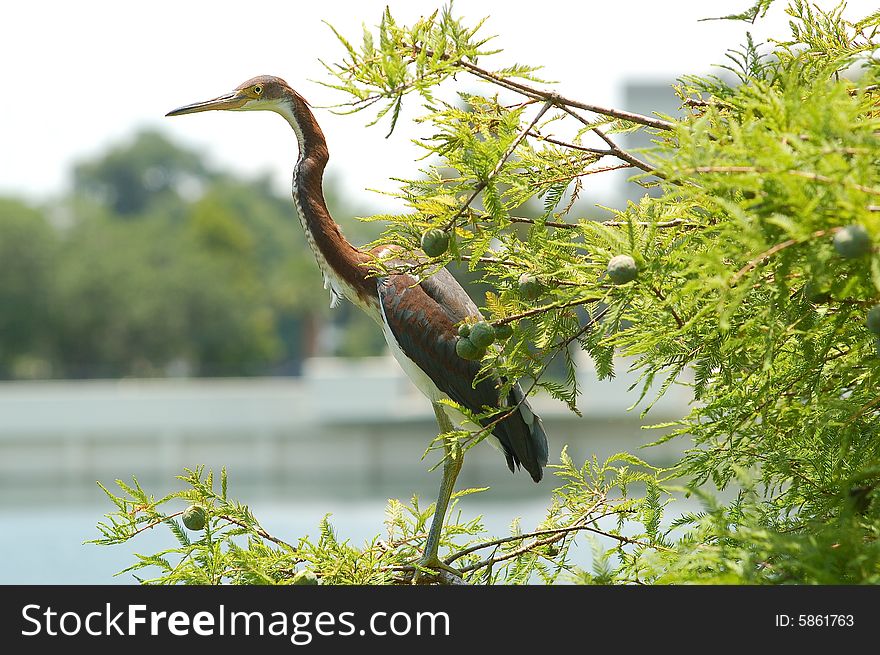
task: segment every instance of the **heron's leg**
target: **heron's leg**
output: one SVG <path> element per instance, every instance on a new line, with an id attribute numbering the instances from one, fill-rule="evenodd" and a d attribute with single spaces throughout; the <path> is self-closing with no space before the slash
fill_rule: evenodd
<path id="1" fill-rule="evenodd" d="M 444 464 L 441 485 L 434 513 L 423 556 L 418 565 L 425 569 L 444 570 L 459 576 L 458 571 L 441 562 L 438 555 L 441 534 L 447 510 L 457 477 L 461 469 L 463 461 L 463 453 L 459 444 L 455 439 L 445 438 L 444 443 Z M 433 403 L 433 407 L 441 434 L 453 431 L 454 427 L 441 404 Z M 417 570 L 414 581 L 418 582 L 421 576 Z"/>

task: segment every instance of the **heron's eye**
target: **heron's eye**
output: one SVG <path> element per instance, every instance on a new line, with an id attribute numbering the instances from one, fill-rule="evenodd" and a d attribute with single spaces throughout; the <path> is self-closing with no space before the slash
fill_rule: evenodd
<path id="1" fill-rule="evenodd" d="M 253 91 L 255 95 L 261 95 L 263 89 L 261 85 L 256 85 L 253 87 Z"/>

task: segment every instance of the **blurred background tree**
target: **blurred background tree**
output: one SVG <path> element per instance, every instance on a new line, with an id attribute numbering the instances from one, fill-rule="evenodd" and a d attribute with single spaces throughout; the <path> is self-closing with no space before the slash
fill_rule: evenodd
<path id="1" fill-rule="evenodd" d="M 50 290 L 53 282 L 52 270 L 58 246 L 57 236 L 43 213 L 17 200 L 0 197 L 0 377 L 6 378 L 40 372 L 39 358 L 46 352 L 50 336 L 47 329 Z"/>
<path id="2" fill-rule="evenodd" d="M 358 313 L 343 311 L 331 316 L 318 272 L 288 198 L 275 192 L 266 178 L 243 180 L 210 168 L 198 153 L 181 147 L 156 131 L 142 131 L 129 140 L 74 166 L 72 193 L 49 206 L 35 207 L 14 198 L 0 199 L 0 375 L 4 378 L 84 378 L 138 376 L 234 376 L 298 374 L 304 358 L 319 354 L 358 356 L 378 354 L 385 348 L 380 333 Z M 359 211 L 338 201 L 333 179 L 326 184 L 328 200 L 337 216 L 353 218 Z M 351 222 L 351 238 L 364 241 L 378 234 L 378 226 Z"/>

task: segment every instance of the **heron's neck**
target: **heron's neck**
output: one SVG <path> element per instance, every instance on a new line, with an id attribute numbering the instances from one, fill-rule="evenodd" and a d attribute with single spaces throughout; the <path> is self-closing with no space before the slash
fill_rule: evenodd
<path id="1" fill-rule="evenodd" d="M 370 259 L 368 255 L 352 246 L 342 234 L 339 227 L 330 215 L 324 198 L 322 184 L 323 172 L 329 157 L 325 138 L 321 129 L 304 99 L 292 91 L 276 109 L 289 123 L 295 132 L 298 140 L 299 154 L 293 173 L 292 195 L 309 245 L 313 251 L 324 276 L 325 286 L 331 288 L 331 305 L 335 305 L 341 295 L 359 304 L 375 296 L 375 280 L 367 277 L 368 271 L 365 265 Z"/>

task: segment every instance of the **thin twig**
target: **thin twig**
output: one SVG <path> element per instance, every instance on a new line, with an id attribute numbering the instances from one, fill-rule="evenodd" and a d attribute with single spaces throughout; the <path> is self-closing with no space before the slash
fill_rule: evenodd
<path id="1" fill-rule="evenodd" d="M 553 105 L 553 101 L 548 99 L 526 127 L 519 132 L 514 140 L 509 146 L 488 176 L 487 181 L 495 177 L 500 171 L 507 160 L 514 152 L 518 146 L 542 117 Z"/>
<path id="2" fill-rule="evenodd" d="M 466 566 L 459 569 L 461 573 L 467 573 L 471 571 L 486 567 L 490 567 L 495 564 L 511 559 L 515 558 L 538 547 L 551 544 L 562 539 L 565 535 L 558 535 L 541 540 L 537 540 L 529 544 L 525 544 L 519 548 L 499 557 L 493 556 L 481 561 Z M 587 526 L 572 526 L 570 531 L 585 530 Z"/>
<path id="3" fill-rule="evenodd" d="M 492 557 L 466 566 L 459 569 L 462 574 L 517 557 L 538 547 L 551 544 L 564 538 L 565 534 L 578 531 L 586 531 L 616 540 L 622 544 L 637 545 L 647 548 L 658 547 L 639 540 L 601 530 L 590 525 L 581 524 L 549 531 L 540 531 L 528 536 L 539 535 L 544 532 L 549 533 L 558 533 L 545 539 L 537 539 L 533 542 L 516 549 L 499 557 Z"/>
<path id="4" fill-rule="evenodd" d="M 734 274 L 730 281 L 730 286 L 735 286 L 740 279 L 746 274 L 768 259 L 774 254 L 793 245 L 800 243 L 798 239 L 789 239 L 775 245 L 751 260 Z"/>
<path id="5" fill-rule="evenodd" d="M 698 98 L 686 98 L 683 102 L 684 106 L 699 107 L 705 107 L 710 106 L 711 102 Z"/>
<path id="6" fill-rule="evenodd" d="M 672 220 L 655 223 L 648 221 L 633 221 L 632 224 L 645 227 L 652 226 L 658 228 L 670 228 L 685 224 L 685 219 L 670 219 Z M 601 225 L 612 227 L 620 227 L 627 226 L 631 223 L 628 221 L 619 221 L 609 220 L 607 221 L 601 221 Z"/>
<path id="7" fill-rule="evenodd" d="M 261 537 L 280 545 L 286 546 L 295 551 L 295 547 L 284 541 L 273 536 L 267 532 L 259 525 L 248 525 L 228 515 L 219 515 L 215 516 L 228 522 L 253 531 Z M 128 536 L 128 540 L 147 530 L 176 517 L 184 513 L 185 509 L 180 511 L 166 515 L 138 529 Z"/>
<path id="8" fill-rule="evenodd" d="M 610 149 L 593 148 L 560 140 L 534 132 L 529 135 L 539 140 L 543 141 L 566 148 L 603 156 L 611 155 L 615 153 Z"/>
<path id="9" fill-rule="evenodd" d="M 538 185 L 543 186 L 549 185 L 567 180 L 571 181 L 578 178 L 601 173 L 633 167 L 634 164 L 626 163 L 618 164 L 589 169 L 569 175 L 561 176 L 555 178 L 543 179 L 533 185 L 534 186 Z"/>
<path id="10" fill-rule="evenodd" d="M 180 510 L 180 511 L 167 515 L 156 520 L 136 530 L 127 537 L 128 540 L 143 532 L 169 520 L 173 518 L 182 514 L 186 510 Z"/>
<path id="11" fill-rule="evenodd" d="M 680 330 L 684 325 L 682 320 L 675 311 L 673 307 L 669 304 L 667 308 L 671 314 L 675 321 Z M 651 286 L 651 289 L 659 300 L 662 302 L 668 301 L 659 288 Z"/>
<path id="12" fill-rule="evenodd" d="M 461 216 L 483 189 L 487 186 L 488 182 L 498 174 L 505 163 L 528 133 L 553 104 L 549 99 L 544 104 L 540 110 L 532 120 L 527 127 L 522 130 L 508 147 L 493 169 L 488 175 L 485 180 L 479 182 L 470 196 L 451 219 L 450 219 L 443 228 L 446 232 L 453 227 Z"/>
<path id="13" fill-rule="evenodd" d="M 775 245 L 751 260 L 733 275 L 730 281 L 730 287 L 735 286 L 742 277 L 775 254 L 789 247 L 801 244 L 816 238 L 837 232 L 842 228 L 839 227 L 814 231 L 809 237 L 798 239 L 789 239 Z"/>
<path id="14" fill-rule="evenodd" d="M 666 176 L 660 173 L 653 167 L 622 149 L 601 130 L 597 127 L 593 127 L 592 130 L 594 132 L 607 143 L 614 156 L 658 177 L 665 178 Z"/>
<path id="15" fill-rule="evenodd" d="M 507 264 L 508 262 L 499 258 L 489 257 L 484 256 L 476 258 L 465 255 L 461 255 L 457 258 L 462 261 L 469 262 L 475 261 L 480 263 L 495 264 Z"/>
<path id="16" fill-rule="evenodd" d="M 508 220 L 513 223 L 540 225 L 553 228 L 566 229 L 576 229 L 580 226 L 576 224 L 548 221 L 539 221 L 539 220 L 522 217 L 509 216 Z"/>
<path id="17" fill-rule="evenodd" d="M 231 523 L 252 531 L 261 537 L 278 545 L 285 546 L 293 550 L 297 549 L 291 544 L 271 535 L 258 525 L 249 525 L 231 516 L 225 514 L 216 516 Z"/>
<path id="18" fill-rule="evenodd" d="M 454 62 L 477 76 L 523 94 L 530 97 L 547 100 L 552 100 L 555 105 L 564 109 L 564 106 L 573 107 L 594 113 L 636 123 L 657 129 L 666 130 L 672 130 L 674 126 L 671 122 L 630 112 L 585 103 L 550 92 L 546 91 L 500 76 L 469 62 L 460 59 Z"/>
<path id="19" fill-rule="evenodd" d="M 602 298 L 591 297 L 584 298 L 574 301 L 562 303 L 556 303 L 535 308 L 524 312 L 499 319 L 492 322 L 493 327 L 506 324 L 539 314 L 558 309 L 564 309 L 594 302 L 600 302 Z"/>
<path id="20" fill-rule="evenodd" d="M 666 177 L 656 172 L 656 169 L 622 149 L 600 129 L 568 107 L 562 107 L 563 111 L 580 122 L 592 131 L 604 141 L 609 147 L 609 154 L 610 154 L 645 171 L 656 175 L 659 177 Z"/>
<path id="21" fill-rule="evenodd" d="M 500 545 L 514 541 L 540 537 L 541 536 L 553 534 L 567 534 L 572 531 L 578 529 L 574 526 L 584 525 L 609 515 L 607 513 L 589 520 L 589 518 L 594 510 L 607 500 L 603 493 L 600 498 L 588 508 L 582 512 L 580 517 L 569 526 L 558 528 L 552 528 L 500 538 L 476 544 L 472 546 L 459 551 L 445 560 L 447 565 L 464 556 L 481 549 Z"/>

